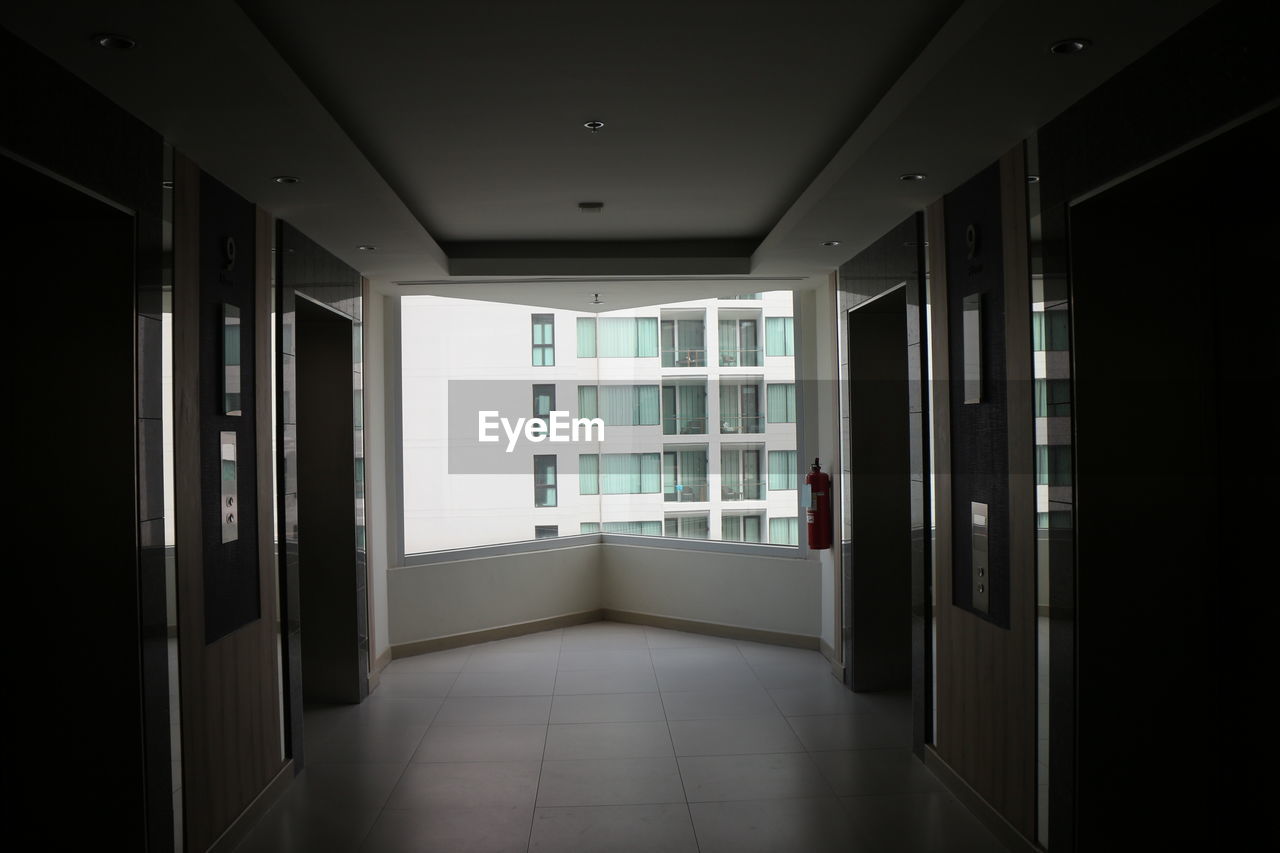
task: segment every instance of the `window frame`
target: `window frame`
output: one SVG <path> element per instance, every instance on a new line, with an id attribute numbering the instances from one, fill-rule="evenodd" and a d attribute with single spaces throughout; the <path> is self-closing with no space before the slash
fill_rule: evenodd
<path id="1" fill-rule="evenodd" d="M 556 454 L 535 454 L 533 458 L 534 508 L 558 508 L 558 462 Z M 539 472 L 539 464 L 545 465 L 548 459 L 550 460 L 549 479 L 545 482 L 540 482 L 539 478 L 546 475 L 546 471 Z M 549 493 L 551 502 L 539 502 L 540 496 L 544 501 Z"/>
<path id="2" fill-rule="evenodd" d="M 555 314 L 536 313 L 531 315 L 531 364 L 535 367 L 556 367 L 555 350 Z M 538 333 L 540 328 L 549 329 L 549 341 L 538 342 Z M 538 362 L 538 352 L 550 353 L 550 361 Z"/>

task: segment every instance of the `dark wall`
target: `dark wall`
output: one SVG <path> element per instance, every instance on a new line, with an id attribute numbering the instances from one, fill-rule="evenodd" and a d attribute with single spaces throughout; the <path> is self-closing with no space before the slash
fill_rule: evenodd
<path id="1" fill-rule="evenodd" d="M 4 233 L 7 293 L 30 294 L 28 308 L 15 312 L 19 430 L 15 486 L 20 504 L 27 504 L 16 539 L 12 673 L 36 673 L 47 668 L 67 675 L 41 679 L 40 698 L 4 760 L 8 810 L 23 817 L 10 823 L 11 837 L 55 829 L 62 844 L 89 846 L 104 837 L 119 838 L 125 846 L 163 850 L 172 845 L 161 428 L 162 199 L 163 143 L 158 135 L 28 45 L 0 28 L 0 100 L 5 106 L 0 148 L 124 209 L 120 213 L 50 179 L 36 177 L 0 153 L 9 223 Z M 48 792 L 64 785 L 68 766 L 96 796 L 80 801 L 75 821 L 41 818 L 47 809 L 64 805 Z"/>

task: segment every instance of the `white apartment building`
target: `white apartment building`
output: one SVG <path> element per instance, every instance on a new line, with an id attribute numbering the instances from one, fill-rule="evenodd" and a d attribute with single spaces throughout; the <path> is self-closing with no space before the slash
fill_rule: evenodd
<path id="1" fill-rule="evenodd" d="M 796 545 L 799 529 L 798 490 L 804 467 L 796 452 L 796 400 L 791 292 L 778 291 L 595 313 L 428 296 L 405 296 L 402 307 L 402 348 L 405 550 L 413 553 L 598 532 Z M 490 442 L 480 442 L 477 414 L 484 410 L 514 423 L 560 410 L 573 418 L 598 418 L 604 423 L 604 441 L 553 442 L 544 436 L 493 429 Z"/>

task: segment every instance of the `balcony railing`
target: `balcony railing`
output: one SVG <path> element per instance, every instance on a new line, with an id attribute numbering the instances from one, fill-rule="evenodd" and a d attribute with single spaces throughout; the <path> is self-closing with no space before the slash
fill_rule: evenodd
<path id="1" fill-rule="evenodd" d="M 722 418 L 720 434 L 753 434 L 762 432 L 764 420 L 763 416 L 756 415 L 731 416 Z"/>
<path id="2" fill-rule="evenodd" d="M 661 354 L 661 367 L 706 367 L 706 349 L 662 349 Z"/>
<path id="3" fill-rule="evenodd" d="M 689 484 L 675 483 L 669 490 L 664 492 L 664 499 L 669 502 L 698 502 L 709 500 L 707 483 Z"/>
<path id="4" fill-rule="evenodd" d="M 728 484 L 722 484 L 722 501 L 761 500 L 765 499 L 765 481 L 745 481 L 740 483 Z"/>
<path id="5" fill-rule="evenodd" d="M 762 351 L 759 347 L 747 349 L 721 349 L 719 355 L 719 363 L 721 367 L 758 367 L 763 365 Z"/>
<path id="6" fill-rule="evenodd" d="M 707 419 L 705 415 L 691 417 L 663 417 L 663 435 L 707 434 Z"/>

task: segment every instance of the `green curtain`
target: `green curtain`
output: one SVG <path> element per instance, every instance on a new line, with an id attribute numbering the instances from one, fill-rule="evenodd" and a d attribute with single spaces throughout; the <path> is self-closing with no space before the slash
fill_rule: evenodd
<path id="1" fill-rule="evenodd" d="M 721 539 L 725 541 L 742 541 L 742 524 L 743 518 L 740 516 L 724 515 L 722 518 L 722 524 Z"/>
<path id="2" fill-rule="evenodd" d="M 597 354 L 596 327 L 596 317 L 577 318 L 577 358 L 595 358 Z"/>
<path id="3" fill-rule="evenodd" d="M 637 341 L 636 357 L 658 357 L 658 318 L 654 317 L 635 318 Z"/>
<path id="4" fill-rule="evenodd" d="M 733 320 L 719 320 L 719 366 L 737 366 L 740 362 L 738 349 L 737 328 L 737 322 Z"/>
<path id="5" fill-rule="evenodd" d="M 655 494 L 661 490 L 661 458 L 659 453 L 646 453 L 644 454 L 637 454 L 640 458 L 640 493 Z"/>
<path id="6" fill-rule="evenodd" d="M 756 543 L 761 542 L 761 517 L 757 515 L 743 517 L 743 536 L 742 541 Z"/>
<path id="7" fill-rule="evenodd" d="M 600 524 L 597 522 L 580 522 L 580 534 L 600 533 Z"/>
<path id="8" fill-rule="evenodd" d="M 1071 445 L 1037 445 L 1036 450 L 1037 455 L 1036 470 L 1036 481 L 1038 485 L 1059 486 L 1070 486 L 1072 482 L 1072 454 Z"/>
<path id="9" fill-rule="evenodd" d="M 1056 351 L 1069 349 L 1069 313 L 1065 310 L 1033 312 L 1033 351 Z"/>
<path id="10" fill-rule="evenodd" d="M 741 450 L 735 448 L 721 450 L 721 483 L 723 500 L 742 500 L 742 479 L 740 467 Z"/>
<path id="11" fill-rule="evenodd" d="M 583 418 L 598 418 L 598 391 L 596 385 L 578 385 L 578 417 Z"/>
<path id="12" fill-rule="evenodd" d="M 705 337 L 704 322 L 701 318 L 694 320 L 678 320 L 676 326 L 677 348 L 679 352 L 677 358 L 678 365 L 700 366 L 705 364 Z"/>
<path id="13" fill-rule="evenodd" d="M 660 421 L 661 412 L 659 390 L 659 386 L 655 385 L 636 386 L 637 406 L 637 418 L 636 422 L 640 425 L 657 425 Z"/>
<path id="14" fill-rule="evenodd" d="M 798 545 L 798 518 L 794 517 L 785 518 L 770 518 L 769 523 L 769 540 L 771 544 Z"/>
<path id="15" fill-rule="evenodd" d="M 743 366 L 761 366 L 758 337 L 757 320 L 742 320 L 740 324 L 740 356 L 739 363 Z"/>
<path id="16" fill-rule="evenodd" d="M 683 516 L 667 518 L 665 522 L 665 535 L 669 537 L 707 539 L 709 532 L 709 521 L 707 516 Z"/>
<path id="17" fill-rule="evenodd" d="M 792 317 L 768 317 L 766 321 L 766 353 L 770 356 L 794 356 L 794 330 Z"/>
<path id="18" fill-rule="evenodd" d="M 677 431 L 681 433 L 706 433 L 705 421 L 706 413 L 706 390 L 704 385 L 684 385 L 677 386 L 679 423 Z"/>
<path id="19" fill-rule="evenodd" d="M 735 433 L 740 432 L 742 427 L 739 394 L 739 386 L 720 384 L 720 417 L 722 433 Z"/>
<path id="20" fill-rule="evenodd" d="M 635 386 L 625 385 L 605 385 L 600 390 L 600 408 L 604 422 L 608 426 L 628 426 L 633 424 L 634 416 L 634 408 Z"/>
<path id="21" fill-rule="evenodd" d="M 601 494 L 632 494 L 655 493 L 659 491 L 661 481 L 659 453 L 650 454 L 605 454 L 601 463 Z"/>
<path id="22" fill-rule="evenodd" d="M 637 324 L 635 318 L 599 318 L 599 354 L 601 358 L 616 357 L 635 357 L 637 353 Z"/>
<path id="23" fill-rule="evenodd" d="M 796 450 L 787 450 L 785 451 L 769 451 L 768 458 L 768 489 L 773 490 L 793 490 L 797 488 L 796 455 Z"/>
<path id="24" fill-rule="evenodd" d="M 743 476 L 742 499 L 751 500 L 760 500 L 765 498 L 764 489 L 760 468 L 760 461 L 761 451 L 757 449 L 748 449 L 743 451 Z"/>
<path id="25" fill-rule="evenodd" d="M 599 456 L 595 454 L 579 454 L 579 490 L 581 495 L 595 495 L 600 493 L 599 470 Z"/>
<path id="26" fill-rule="evenodd" d="M 606 533 L 612 533 L 632 535 L 639 535 L 662 536 L 662 521 L 632 521 L 630 522 L 605 522 L 602 529 Z"/>
<path id="27" fill-rule="evenodd" d="M 792 383 L 780 384 L 767 385 L 767 420 L 771 423 L 792 423 L 796 422 L 795 405 L 795 385 Z"/>
<path id="28" fill-rule="evenodd" d="M 1066 379 L 1036 379 L 1034 384 L 1035 406 L 1035 417 L 1064 417 L 1070 415 L 1070 382 Z"/>

